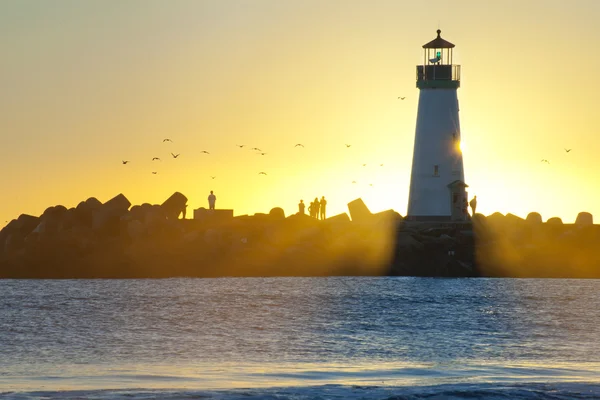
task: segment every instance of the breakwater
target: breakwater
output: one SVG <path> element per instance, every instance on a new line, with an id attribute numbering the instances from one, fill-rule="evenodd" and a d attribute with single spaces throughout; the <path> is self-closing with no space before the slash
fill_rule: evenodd
<path id="1" fill-rule="evenodd" d="M 160 205 L 143 204 L 134 206 L 121 194 L 103 203 L 92 197 L 69 209 L 63 206 L 51 206 L 40 216 L 22 215 L 0 230 L 0 278 L 140 278 L 254 276 L 377 276 L 383 275 L 449 277 L 533 277 L 600 278 L 600 230 L 588 213 L 582 213 L 576 224 L 564 224 L 556 218 L 543 223 L 539 214 L 531 213 L 526 220 L 510 214 L 476 215 L 468 221 L 420 223 L 406 220 L 393 210 L 372 214 L 360 198 L 348 204 L 348 212 L 321 221 L 302 214 L 286 216 L 281 208 L 275 207 L 270 212 L 236 217 L 199 208 L 196 219 L 180 219 L 179 215 L 185 209 L 187 200 L 181 193 L 176 193 Z"/>

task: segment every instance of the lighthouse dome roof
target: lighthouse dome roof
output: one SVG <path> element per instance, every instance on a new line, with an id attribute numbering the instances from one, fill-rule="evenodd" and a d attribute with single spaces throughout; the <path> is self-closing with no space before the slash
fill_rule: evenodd
<path id="1" fill-rule="evenodd" d="M 433 40 L 422 46 L 424 48 L 453 48 L 456 46 L 455 45 L 440 37 L 441 31 L 439 28 L 437 31 L 437 36 L 438 37 Z"/>

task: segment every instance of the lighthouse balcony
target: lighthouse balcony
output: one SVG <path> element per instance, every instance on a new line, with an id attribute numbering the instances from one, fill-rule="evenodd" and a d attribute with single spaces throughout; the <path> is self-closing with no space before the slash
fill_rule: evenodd
<path id="1" fill-rule="evenodd" d="M 460 65 L 441 65 L 436 64 L 432 65 L 417 65 L 417 87 L 421 89 L 426 88 L 456 88 L 460 87 L 460 74 L 461 70 Z"/>

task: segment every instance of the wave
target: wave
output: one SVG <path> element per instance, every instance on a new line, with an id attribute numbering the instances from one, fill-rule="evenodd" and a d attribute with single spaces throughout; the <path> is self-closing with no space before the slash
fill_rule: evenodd
<path id="1" fill-rule="evenodd" d="M 466 399 L 472 400 L 479 399 L 512 399 L 537 400 L 596 399 L 600 398 L 600 383 L 534 383 L 506 385 L 502 384 L 457 384 L 404 387 L 392 386 L 328 385 L 305 387 L 279 387 L 255 389 L 217 390 L 147 390 L 143 389 L 115 390 L 79 390 L 57 391 L 13 392 L 0 393 L 0 400 L 29 400 L 52 399 L 62 400 L 73 399 L 83 400 L 87 399 L 102 400 L 180 400 L 201 399 L 224 400 L 317 400 L 335 399 L 360 400 L 416 400 L 421 399 L 436 400 L 449 399 L 453 400 Z"/>

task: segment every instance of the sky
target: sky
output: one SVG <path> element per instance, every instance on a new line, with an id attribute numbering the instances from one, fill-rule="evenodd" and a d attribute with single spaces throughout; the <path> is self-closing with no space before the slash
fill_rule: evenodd
<path id="1" fill-rule="evenodd" d="M 76 1 L 3 0 L 0 4 L 0 225 L 22 213 L 40 215 L 47 207 L 59 204 L 71 207 L 92 196 L 103 202 L 123 192 L 133 204 L 164 202 L 175 190 L 188 196 L 188 210 L 206 206 L 210 189 L 217 195 L 217 208 L 233 209 L 236 215 L 264 212 L 279 206 L 288 214 L 296 212 L 298 202 L 326 196 L 329 216 L 347 211 L 347 203 L 360 196 L 373 212 L 391 209 L 406 214 L 419 91 L 415 84 L 415 68 L 423 59 L 422 45 L 435 38 L 438 27 L 444 38 L 455 44 L 454 63 L 461 65 L 460 120 L 466 184 L 470 196 L 478 195 L 478 212 L 488 215 L 497 211 L 523 217 L 535 210 L 545 219 L 556 216 L 572 223 L 581 210 L 600 216 L 600 131 L 597 123 L 600 55 L 595 49 L 600 39 L 600 0 L 506 0 L 487 3 L 479 0 L 431 0 L 426 3 L 391 0 L 172 0 Z M 250 149 L 258 146 L 265 156 Z"/>

